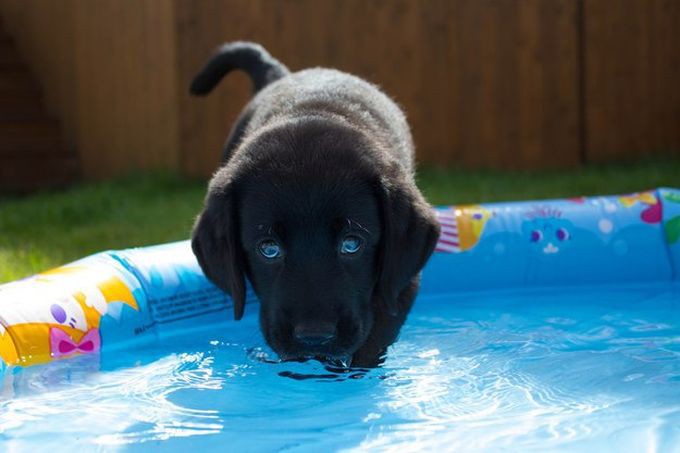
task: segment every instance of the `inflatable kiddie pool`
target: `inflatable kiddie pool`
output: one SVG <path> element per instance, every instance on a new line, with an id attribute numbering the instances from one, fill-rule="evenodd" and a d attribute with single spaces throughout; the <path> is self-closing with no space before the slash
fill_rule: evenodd
<path id="1" fill-rule="evenodd" d="M 677 280 L 680 272 L 680 190 L 663 188 L 624 196 L 579 197 L 571 199 L 470 205 L 436 208 L 442 231 L 435 253 L 424 270 L 421 296 L 506 288 L 668 281 Z M 231 300 L 205 278 L 193 255 L 188 241 L 163 245 L 100 253 L 26 279 L 0 286 L 0 354 L 2 367 L 27 366 L 115 348 L 133 348 L 140 344 L 157 341 L 166 334 L 224 322 L 231 317 Z M 254 293 L 248 291 L 247 303 L 257 302 Z"/>
<path id="2" fill-rule="evenodd" d="M 204 278 L 187 242 L 101 253 L 0 288 L 0 451 L 147 451 L 149 446 L 174 451 L 434 451 L 676 451 L 680 436 L 680 190 L 660 189 L 628 195 L 444 207 L 436 209 L 443 229 L 436 251 L 424 270 L 421 292 L 383 366 L 370 370 L 331 367 L 317 362 L 280 362 L 267 347 L 258 326 L 256 297 L 249 291 L 244 318 L 234 323 L 230 299 Z"/>

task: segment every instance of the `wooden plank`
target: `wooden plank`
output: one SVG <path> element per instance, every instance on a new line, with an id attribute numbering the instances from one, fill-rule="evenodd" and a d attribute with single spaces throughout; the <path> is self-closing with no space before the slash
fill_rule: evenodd
<path id="1" fill-rule="evenodd" d="M 214 172 L 223 142 L 237 114 L 250 97 L 249 82 L 243 74 L 230 76 L 206 100 L 188 97 L 188 82 L 218 44 L 233 39 L 256 40 L 294 70 L 312 66 L 333 66 L 374 81 L 403 106 L 412 125 L 420 162 L 471 167 L 520 168 L 569 167 L 581 160 L 580 135 L 584 137 L 588 160 L 602 161 L 680 147 L 680 111 L 679 56 L 680 2 L 672 0 L 583 1 L 583 73 L 579 73 L 579 3 L 571 0 L 400 0 L 284 1 L 264 0 L 143 0 L 131 2 L 76 0 L 0 0 L 0 12 L 43 88 L 47 106 L 63 123 L 68 145 L 79 148 L 87 177 L 104 177 L 138 168 L 182 168 L 190 175 L 207 175 Z M 581 97 L 580 76 L 585 80 Z"/>
<path id="2" fill-rule="evenodd" d="M 4 157 L 0 166 L 0 193 L 27 192 L 31 191 L 67 187 L 79 178 L 79 160 L 73 156 L 59 156 L 49 155 L 36 158 L 26 158 L 14 156 L 10 157 Z"/>
<path id="3" fill-rule="evenodd" d="M 100 178 L 140 169 L 177 168 L 179 156 L 176 87 L 174 16 L 172 3 L 161 0 L 141 0 L 132 2 L 84 1 L 78 3 L 75 13 L 77 35 L 75 53 L 77 84 L 78 147 L 81 155 L 84 175 L 89 178 Z"/>
<path id="4" fill-rule="evenodd" d="M 680 3 L 676 0 L 619 0 L 615 1 L 584 1 L 585 12 L 584 36 L 585 42 L 585 98 L 586 104 L 585 115 L 586 151 L 588 160 L 598 162 L 645 156 L 662 152 L 680 155 L 680 39 L 678 33 L 680 29 Z"/>
<path id="5" fill-rule="evenodd" d="M 181 167 L 186 174 L 193 176 L 206 176 L 212 174 L 217 167 L 222 147 L 231 126 L 240 111 L 250 97 L 250 84 L 245 75 L 239 73 L 231 75 L 220 83 L 216 89 L 206 98 L 191 97 L 188 91 L 191 80 L 207 60 L 214 49 L 225 40 L 248 39 L 252 36 L 262 36 L 270 33 L 277 18 L 273 13 L 260 14 L 261 3 L 257 1 L 237 0 L 225 2 L 214 0 L 202 1 L 199 6 L 193 1 L 177 0 L 175 14 L 177 22 L 177 44 L 178 92 L 180 119 Z M 258 16 L 262 20 L 252 20 Z"/>
<path id="6" fill-rule="evenodd" d="M 73 16 L 77 0 L 61 0 L 57 2 L 49 0 L 0 0 L 0 9 L 5 27 L 11 34 L 19 48 L 21 57 L 30 67 L 32 73 L 39 82 L 47 110 L 52 115 L 59 118 L 62 125 L 62 133 L 67 147 L 74 149 L 77 143 L 76 90 L 74 41 L 75 31 Z"/>
<path id="7" fill-rule="evenodd" d="M 174 3 L 164 0 L 106 1 L 74 0 L 0 0 L 0 9 L 10 32 L 17 42 L 43 89 L 48 110 L 61 120 L 68 148 L 77 148 L 83 162 L 83 175 L 88 178 L 100 178 L 145 168 L 177 168 L 179 155 L 179 136 L 175 46 Z"/>
<path id="8" fill-rule="evenodd" d="M 573 166 L 579 164 L 578 101 L 578 69 L 576 5 L 570 0 L 523 0 L 433 0 L 416 2 L 405 0 L 363 2 L 358 0 L 326 1 L 301 0 L 294 2 L 255 1 L 177 0 L 179 81 L 181 94 L 183 167 L 190 174 L 208 175 L 214 170 L 229 127 L 249 97 L 249 84 L 243 75 L 228 77 L 208 99 L 190 99 L 183 91 L 215 46 L 227 40 L 244 39 L 259 41 L 293 70 L 314 66 L 331 66 L 366 78 L 379 85 L 404 107 L 414 132 L 419 161 L 438 164 L 503 168 L 536 168 Z"/>
<path id="9" fill-rule="evenodd" d="M 566 167 L 578 164 L 578 105 L 576 28 L 574 4 L 568 1 L 491 1 L 458 0 L 427 3 L 426 21 L 420 47 L 423 67 L 432 60 L 437 77 L 428 85 L 424 79 L 424 102 L 430 111 L 428 118 L 440 118 L 434 127 L 425 119 L 425 131 L 416 130 L 422 152 L 421 158 L 435 163 L 470 167 L 525 168 Z M 438 51 L 433 53 L 428 45 L 437 34 Z"/>
<path id="10" fill-rule="evenodd" d="M 5 158 L 11 156 L 36 157 L 68 155 L 74 154 L 64 149 L 61 140 L 58 122 L 43 117 L 36 119 L 3 119 L 0 123 L 0 166 Z"/>

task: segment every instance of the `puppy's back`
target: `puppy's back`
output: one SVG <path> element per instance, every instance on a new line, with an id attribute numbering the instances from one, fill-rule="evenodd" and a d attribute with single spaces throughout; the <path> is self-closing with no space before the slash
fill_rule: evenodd
<path id="1" fill-rule="evenodd" d="M 358 77 L 334 69 L 314 68 L 292 73 L 257 43 L 240 41 L 225 44 L 219 48 L 193 80 L 190 89 L 193 95 L 207 95 L 225 75 L 234 70 L 241 70 L 247 73 L 253 82 L 255 96 L 243 110 L 232 129 L 223 151 L 222 164 L 226 163 L 240 142 L 248 136 L 274 123 L 295 120 L 303 121 L 321 116 L 332 121 L 341 121 L 381 142 L 385 151 L 409 173 L 413 174 L 413 142 L 405 116 L 399 107 L 376 86 Z"/>
<path id="2" fill-rule="evenodd" d="M 413 165 L 413 144 L 411 134 L 404 114 L 394 101 L 385 94 L 376 86 L 360 78 L 334 69 L 312 68 L 287 75 L 268 86 L 257 94 L 247 107 L 252 113 L 246 132 L 251 133 L 274 122 L 293 119 L 319 116 L 340 118 L 373 137 L 382 140 L 399 162 Z"/>

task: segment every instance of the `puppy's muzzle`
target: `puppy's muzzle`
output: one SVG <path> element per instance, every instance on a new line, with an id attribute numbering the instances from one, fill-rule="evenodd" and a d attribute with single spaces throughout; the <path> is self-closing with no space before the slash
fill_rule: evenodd
<path id="1" fill-rule="evenodd" d="M 319 322 L 315 323 L 309 322 L 304 322 L 296 325 L 293 334 L 296 341 L 306 346 L 315 347 L 327 345 L 332 342 L 337 338 L 337 334 L 336 325 L 328 322 Z"/>

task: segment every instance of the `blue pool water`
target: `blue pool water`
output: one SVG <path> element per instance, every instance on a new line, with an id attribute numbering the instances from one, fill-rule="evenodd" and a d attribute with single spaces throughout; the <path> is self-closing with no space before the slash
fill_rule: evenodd
<path id="1" fill-rule="evenodd" d="M 383 368 L 367 371 L 326 369 L 318 363 L 277 363 L 258 331 L 255 305 L 250 305 L 244 320 L 205 330 L 186 331 L 156 344 L 104 352 L 40 366 L 7 370 L 0 387 L 0 451 L 92 451 L 145 451 L 151 446 L 162 446 L 169 450 L 284 451 L 372 450 L 417 451 L 513 450 L 518 451 L 680 451 L 680 285 L 666 283 L 628 286 L 511 291 L 420 297 Z"/>

